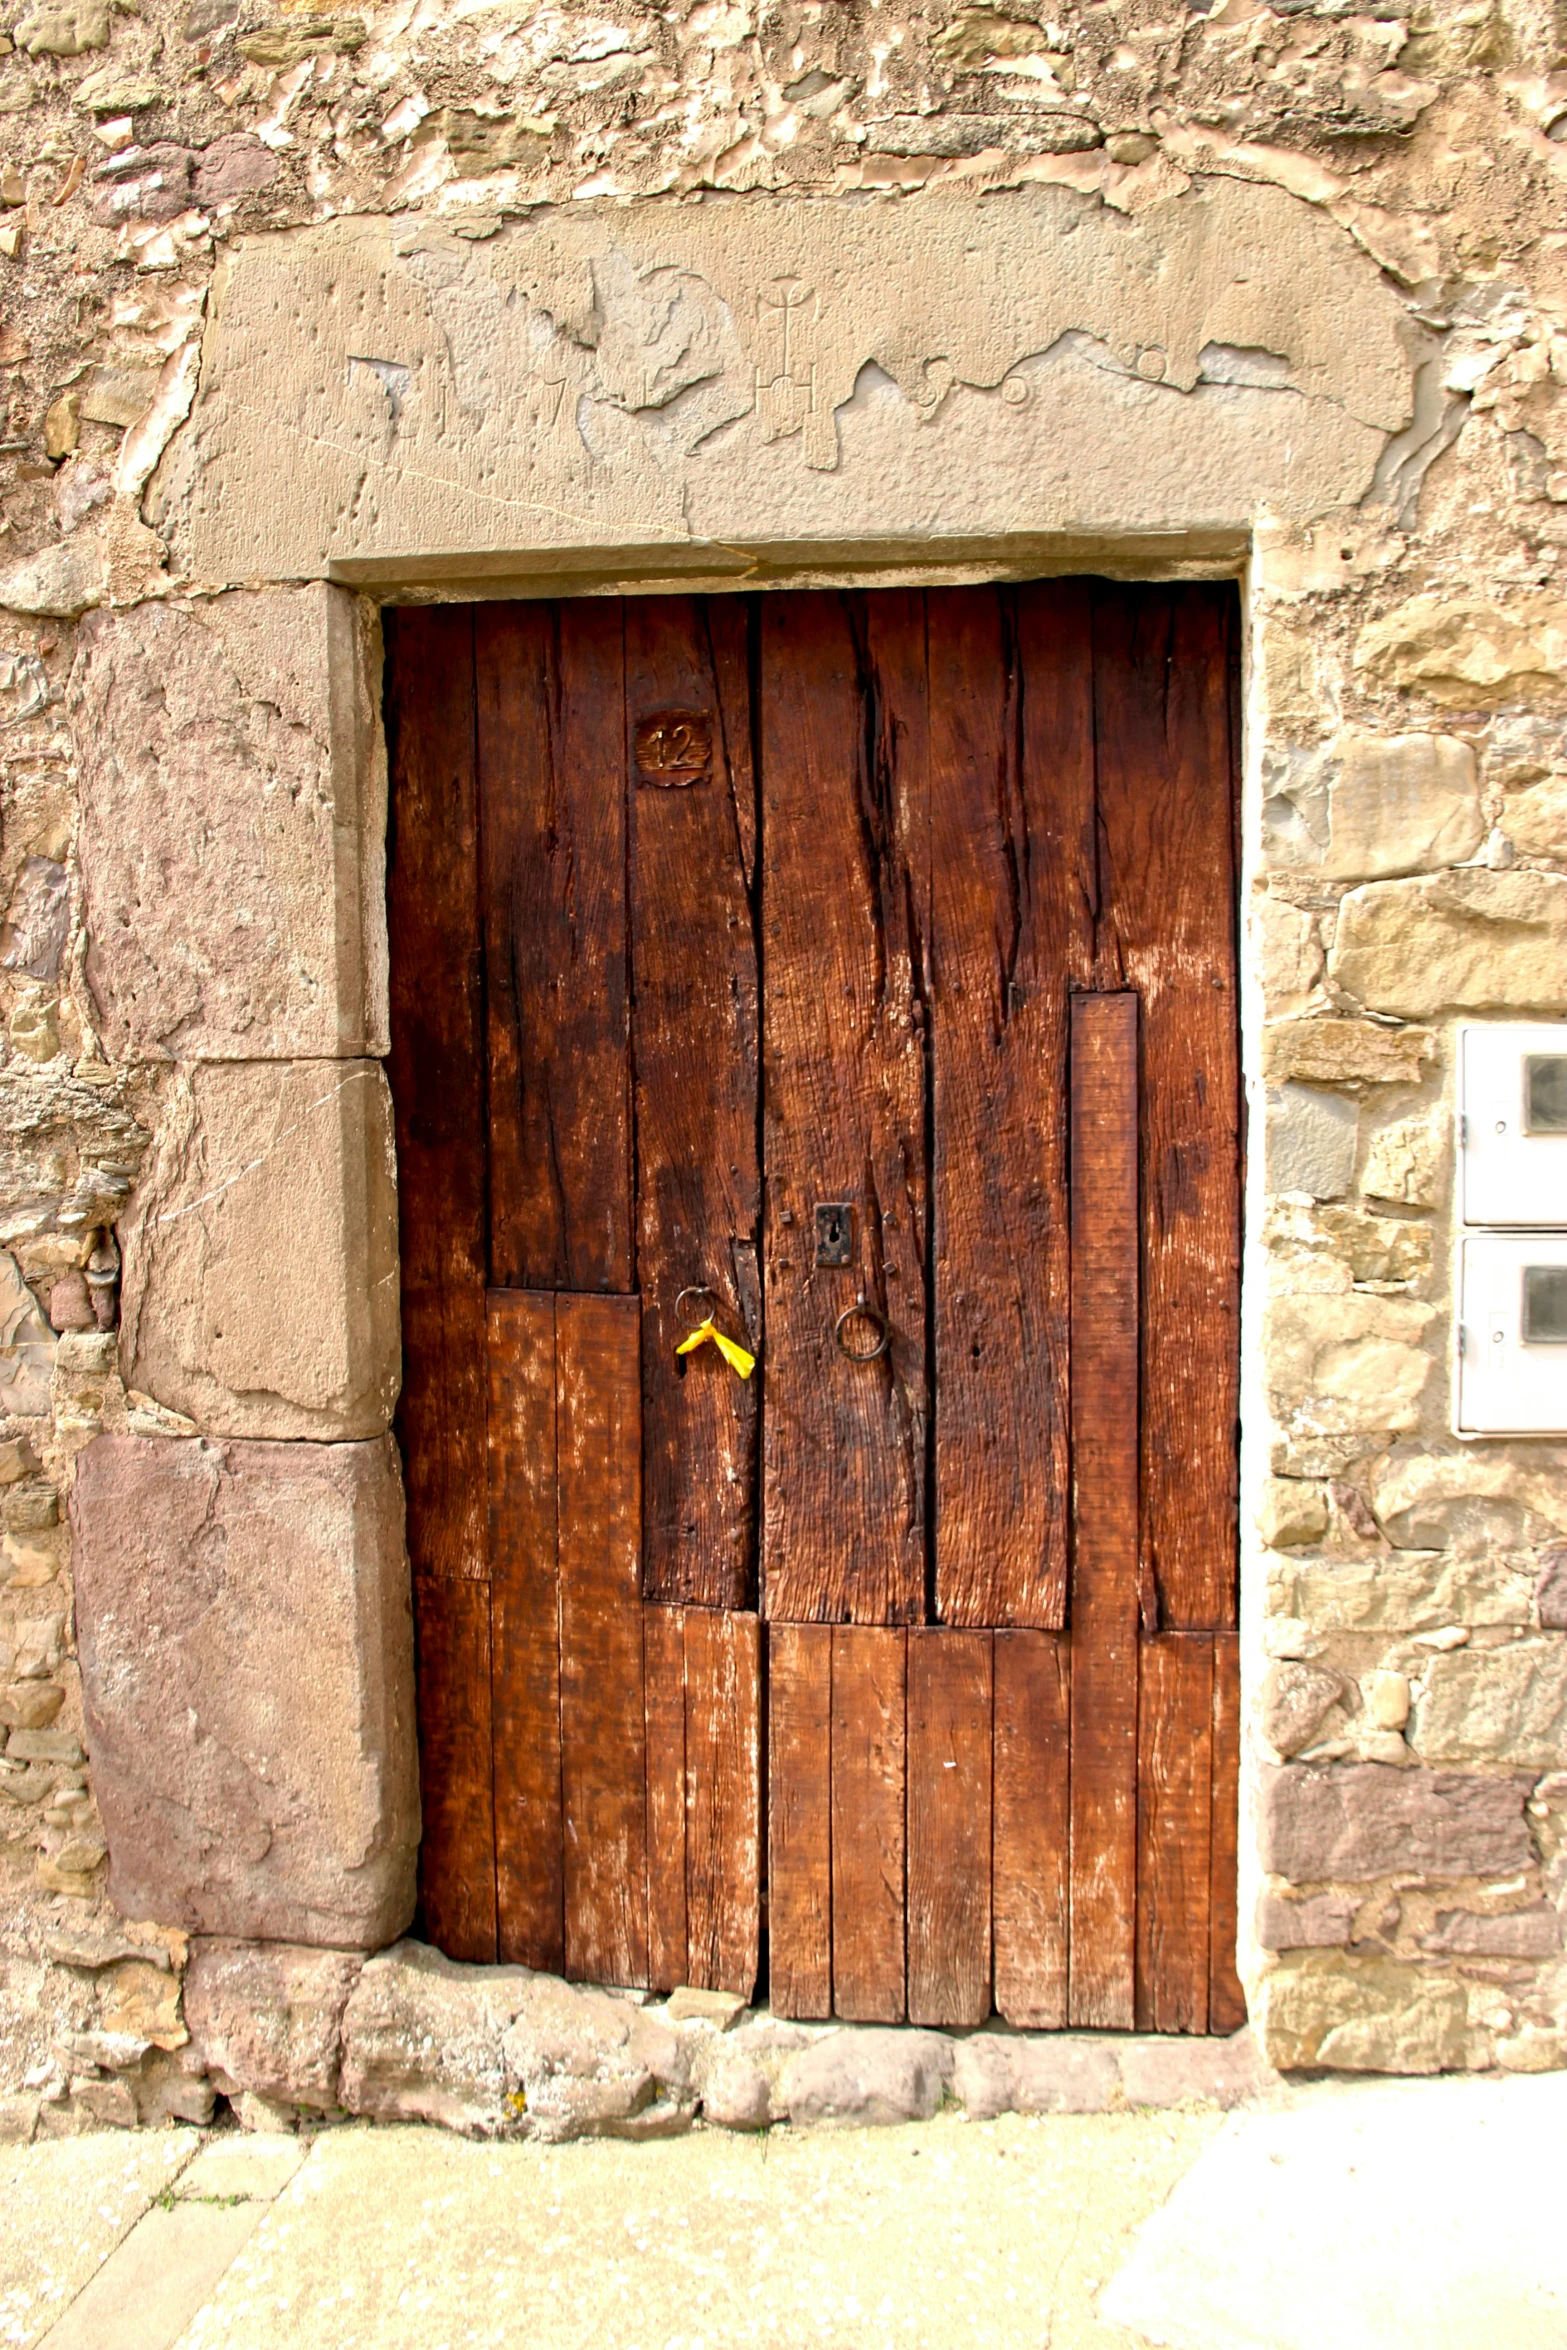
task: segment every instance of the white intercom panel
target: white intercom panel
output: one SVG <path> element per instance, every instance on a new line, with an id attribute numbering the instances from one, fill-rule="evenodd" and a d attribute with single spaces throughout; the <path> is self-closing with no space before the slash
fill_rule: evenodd
<path id="1" fill-rule="evenodd" d="M 1460 1114 L 1461 1217 L 1466 1226 L 1567 1229 L 1567 1023 L 1508 1024 L 1467 1026 L 1460 1034 L 1459 1108 Z"/>
<path id="2" fill-rule="evenodd" d="M 1567 1432 L 1567 1231 L 1552 1234 L 1468 1233 L 1460 1241 L 1457 1432 L 1461 1435 L 1540 1435 Z"/>

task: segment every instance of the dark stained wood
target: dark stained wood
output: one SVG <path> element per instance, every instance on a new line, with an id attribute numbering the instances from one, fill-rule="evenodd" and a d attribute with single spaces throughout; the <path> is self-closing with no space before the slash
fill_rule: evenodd
<path id="1" fill-rule="evenodd" d="M 693 1609 L 685 1611 L 686 1761 L 686 1850 L 689 1932 L 688 1983 L 752 1996 L 756 1983 L 759 1949 L 761 1802 L 761 1625 L 755 1614 Z"/>
<path id="2" fill-rule="evenodd" d="M 768 1714 L 768 1884 L 769 2004 L 776 2015 L 801 2019 L 824 2019 L 832 2013 L 831 1934 L 831 1781 L 830 1758 L 832 1630 L 824 1625 L 779 1623 L 767 1630 Z"/>
<path id="3" fill-rule="evenodd" d="M 857 1626 L 836 1626 L 832 1638 L 832 1963 L 833 2013 L 851 2021 L 899 2022 L 905 2015 L 905 1907 L 906 1636 L 900 1631 Z"/>
<path id="4" fill-rule="evenodd" d="M 748 614 L 740 598 L 631 600 L 626 606 L 626 723 L 633 743 L 659 713 L 689 713 L 663 722 L 664 737 L 696 736 L 708 742 L 708 762 L 696 779 L 671 788 L 635 780 L 629 799 L 638 1279 L 643 1300 L 644 1586 L 647 1596 L 737 1609 L 754 1587 L 758 1382 L 739 1379 L 712 1348 L 678 1362 L 673 1349 L 689 1325 L 675 1317 L 676 1296 L 689 1285 L 707 1284 L 720 1327 L 761 1351 L 742 1284 L 755 1267 L 759 1210 L 757 1107 L 757 960 L 748 887 L 755 798 L 745 646 Z"/>
<path id="5" fill-rule="evenodd" d="M 1065 1620 L 1068 1432 L 1066 1087 L 1068 982 L 1086 979 L 1092 955 L 1091 907 L 1083 882 L 1093 856 L 1093 728 L 1090 603 L 1084 582 L 1060 582 L 1013 594 L 973 589 L 930 594 L 932 974 L 936 1372 L 936 1588 L 938 1617 L 947 1624 L 1059 1626 Z"/>
<path id="6" fill-rule="evenodd" d="M 407 609 L 387 615 L 390 812 L 388 855 L 391 1032 L 388 1071 L 394 1102 L 398 1171 L 404 1377 L 396 1427 L 404 1460 L 410 1554 L 416 1576 L 483 1578 L 486 1572 L 485 1461 L 485 1082 L 480 951 L 472 607 Z"/>
<path id="7" fill-rule="evenodd" d="M 963 2026 L 982 2023 L 991 2011 L 992 1720 L 992 1641 L 990 1633 L 930 1628 L 907 1633 L 907 2005 L 911 2024 Z"/>
<path id="8" fill-rule="evenodd" d="M 1159 1628 L 1233 1627 L 1236 1621 L 1239 1268 L 1239 1097 L 1234 850 L 1235 771 L 1229 707 L 1229 635 L 1237 612 L 1233 591 L 1223 586 L 1119 587 L 1104 583 L 1096 598 L 1094 644 L 1103 901 L 1099 937 L 1100 986 L 1136 988 L 1143 1002 L 1143 1316 L 1142 1542 L 1144 1566 L 1158 1591 Z"/>
<path id="9" fill-rule="evenodd" d="M 1236 1970 L 1237 1901 L 1237 1857 L 1239 1817 L 1240 1681 L 1238 1634 L 1217 1634 L 1213 1643 L 1212 1807 L 1211 1815 L 1209 2031 L 1224 2035 L 1240 2029 L 1247 2020 L 1245 1995 Z"/>
<path id="10" fill-rule="evenodd" d="M 1204 2033 L 1208 2028 L 1211 1774 L 1213 1643 L 1208 1635 L 1176 1633 L 1142 1641 L 1139 1674 L 1138 1849 L 1136 2019 L 1139 2030 Z"/>
<path id="11" fill-rule="evenodd" d="M 899 1624 L 924 1617 L 926 1562 L 926 1131 L 922 1037 L 928 857 L 924 612 L 920 596 L 889 591 L 870 596 L 770 596 L 760 599 L 767 1329 L 762 1606 L 769 1618 Z M 834 1343 L 835 1321 L 861 1290 L 891 1327 L 888 1352 L 869 1365 L 846 1362 Z M 853 1204 L 853 1263 L 829 1271 L 814 1268 L 814 1205 L 844 1200 Z"/>
<path id="12" fill-rule="evenodd" d="M 1070 2021 L 1076 2025 L 1125 2030 L 1133 2025 L 1136 1857 L 1138 1602 L 1138 1005 L 1135 995 L 1077 995 L 1071 1007 L 1071 1303 L 1074 1553 L 1072 1581 Z"/>
<path id="13" fill-rule="evenodd" d="M 556 1300 L 558 1543 L 561 1596 L 561 1687 L 566 1969 L 572 1977 L 607 1983 L 645 1985 L 648 1967 L 645 1737 L 642 1610 L 639 1583 L 640 1495 L 640 1308 L 635 1298 L 560 1295 Z"/>
<path id="14" fill-rule="evenodd" d="M 645 1707 L 647 1758 L 648 1933 L 650 1987 L 666 1992 L 688 1982 L 688 1913 L 687 1902 L 685 1610 L 651 1604 L 643 1612 Z"/>
<path id="15" fill-rule="evenodd" d="M 418 1577 L 414 1586 L 422 1825 L 419 1861 L 419 1893 L 424 1937 L 452 1959 L 492 1964 L 497 1954 L 495 1841 L 491 1775 L 490 1666 L 490 1592 L 484 1582 Z"/>
<path id="16" fill-rule="evenodd" d="M 1013 2027 L 1058 2030 L 1067 2024 L 1069 1800 L 1070 1642 L 1059 1635 L 1023 1630 L 997 1632 L 994 1643 L 993 1881 L 994 1991 L 996 2009 Z"/>
<path id="17" fill-rule="evenodd" d="M 488 1026 L 491 1270 L 499 1286 L 628 1293 L 634 1286 L 625 898 L 625 758 L 622 606 L 614 600 L 480 605 L 475 625 L 479 756 L 484 802 L 482 891 Z"/>
<path id="18" fill-rule="evenodd" d="M 491 1699 L 499 1957 L 545 1971 L 560 1972 L 564 1963 L 555 1422 L 555 1300 L 537 1292 L 493 1291 L 488 1298 L 488 1494 L 491 1583 Z"/>

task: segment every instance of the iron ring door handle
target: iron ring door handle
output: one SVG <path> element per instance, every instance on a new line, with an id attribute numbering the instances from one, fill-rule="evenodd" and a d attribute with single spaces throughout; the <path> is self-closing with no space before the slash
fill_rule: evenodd
<path id="1" fill-rule="evenodd" d="M 886 1315 L 869 1303 L 862 1291 L 853 1304 L 838 1317 L 834 1331 L 835 1340 L 841 1353 L 851 1362 L 866 1363 L 874 1361 L 886 1352 L 889 1342 L 889 1327 Z M 849 1326 L 856 1320 L 866 1320 L 875 1326 L 875 1344 L 861 1350 L 851 1346 L 846 1335 Z"/>

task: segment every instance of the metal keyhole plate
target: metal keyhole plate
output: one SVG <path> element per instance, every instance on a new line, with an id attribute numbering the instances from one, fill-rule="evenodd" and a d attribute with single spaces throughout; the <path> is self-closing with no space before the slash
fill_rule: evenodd
<path id="1" fill-rule="evenodd" d="M 850 1203 L 817 1203 L 814 1208 L 815 1240 L 815 1266 L 820 1267 L 841 1267 L 852 1263 L 852 1208 Z"/>

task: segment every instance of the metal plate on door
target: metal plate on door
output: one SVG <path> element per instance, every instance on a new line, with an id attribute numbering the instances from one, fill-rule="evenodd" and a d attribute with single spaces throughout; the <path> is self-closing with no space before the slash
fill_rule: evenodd
<path id="1" fill-rule="evenodd" d="M 848 1266 L 852 1261 L 853 1239 L 852 1205 L 846 1202 L 816 1204 L 814 1208 L 815 1240 L 815 1266 L 820 1267 Z"/>

